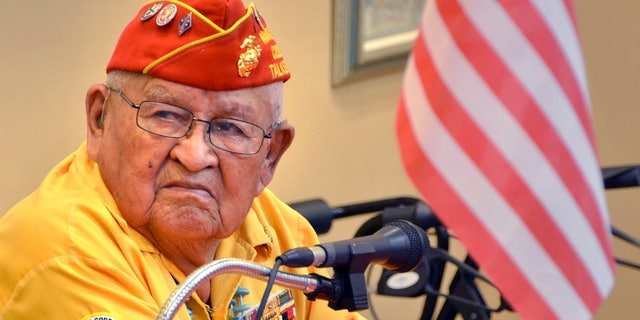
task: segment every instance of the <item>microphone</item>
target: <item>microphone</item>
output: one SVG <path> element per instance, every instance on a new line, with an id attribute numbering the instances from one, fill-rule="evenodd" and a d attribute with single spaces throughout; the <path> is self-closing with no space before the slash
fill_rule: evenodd
<path id="1" fill-rule="evenodd" d="M 305 267 L 309 266 L 326 267 L 350 267 L 364 270 L 370 263 L 381 264 L 384 268 L 400 272 L 404 272 L 412 270 L 419 265 L 429 248 L 429 240 L 424 230 L 409 222 L 398 219 L 387 224 L 370 236 L 357 237 L 352 239 L 318 245 L 310 247 L 291 249 L 279 256 L 283 265 L 290 267 Z"/>

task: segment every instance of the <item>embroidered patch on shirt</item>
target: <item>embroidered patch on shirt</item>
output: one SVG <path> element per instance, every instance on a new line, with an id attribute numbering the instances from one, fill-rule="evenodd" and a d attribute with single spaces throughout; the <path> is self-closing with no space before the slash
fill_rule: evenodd
<path id="1" fill-rule="evenodd" d="M 100 313 L 95 313 L 85 317 L 81 320 L 116 320 L 115 316 L 111 314 L 103 312 L 98 312 Z"/>

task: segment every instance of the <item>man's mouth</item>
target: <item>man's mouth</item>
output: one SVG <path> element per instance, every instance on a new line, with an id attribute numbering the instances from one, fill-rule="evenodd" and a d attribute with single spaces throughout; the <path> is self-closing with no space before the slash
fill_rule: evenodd
<path id="1" fill-rule="evenodd" d="M 197 195 L 203 197 L 209 198 L 213 198 L 212 194 L 206 186 L 200 184 L 188 183 L 171 183 L 164 187 L 166 189 L 170 191 L 179 192 L 183 192 Z"/>

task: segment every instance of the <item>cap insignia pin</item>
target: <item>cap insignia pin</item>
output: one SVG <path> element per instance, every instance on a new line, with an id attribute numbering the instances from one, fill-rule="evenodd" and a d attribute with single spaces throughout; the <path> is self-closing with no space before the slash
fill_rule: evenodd
<path id="1" fill-rule="evenodd" d="M 182 35 L 191 28 L 192 24 L 192 14 L 190 11 L 187 15 L 182 18 L 179 22 L 179 29 L 178 31 L 180 36 Z"/>
<path id="2" fill-rule="evenodd" d="M 158 14 L 156 18 L 156 24 L 159 26 L 164 26 L 170 23 L 174 18 L 177 12 L 177 6 L 174 4 L 170 4 L 166 6 L 165 6 Z"/>
<path id="3" fill-rule="evenodd" d="M 148 8 L 143 14 L 140 18 L 141 21 L 145 21 L 149 19 L 159 12 L 163 5 L 163 1 L 158 1 Z"/>
<path id="4" fill-rule="evenodd" d="M 245 39 L 240 47 L 246 50 L 240 54 L 237 64 L 238 69 L 238 73 L 240 77 L 248 77 L 252 70 L 256 69 L 259 62 L 259 58 L 261 54 L 261 47 L 258 42 L 258 39 L 254 35 L 250 35 Z"/>
<path id="5" fill-rule="evenodd" d="M 259 25 L 262 30 L 266 29 L 266 27 L 263 19 L 260 13 L 254 5 L 253 10 L 253 12 L 252 13 L 256 21 Z"/>

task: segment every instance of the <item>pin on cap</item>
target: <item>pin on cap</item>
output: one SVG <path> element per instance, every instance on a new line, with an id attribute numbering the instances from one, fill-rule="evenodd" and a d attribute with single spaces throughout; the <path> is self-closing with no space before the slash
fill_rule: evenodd
<path id="1" fill-rule="evenodd" d="M 246 50 L 240 54 L 237 64 L 238 68 L 238 75 L 241 77 L 248 77 L 254 69 L 256 69 L 260 59 L 262 49 L 259 43 L 257 38 L 253 35 L 249 35 L 243 42 L 239 48 Z"/>
<path id="2" fill-rule="evenodd" d="M 148 8 L 140 18 L 141 21 L 145 21 L 151 18 L 159 12 L 162 7 L 164 3 L 162 1 L 158 1 Z"/>
<path id="3" fill-rule="evenodd" d="M 170 4 L 161 9 L 161 10 L 156 18 L 156 24 L 159 26 L 164 26 L 168 24 L 173 20 L 176 15 L 177 11 L 178 10 L 176 5 L 174 4 Z"/>
<path id="4" fill-rule="evenodd" d="M 178 32 L 181 37 L 186 31 L 187 31 L 191 28 L 192 24 L 192 12 L 189 12 L 187 15 L 182 18 L 179 22 L 179 27 Z"/>
<path id="5" fill-rule="evenodd" d="M 262 17 L 262 16 L 255 6 L 252 8 L 254 18 L 259 25 L 262 30 L 266 30 L 266 26 Z"/>

